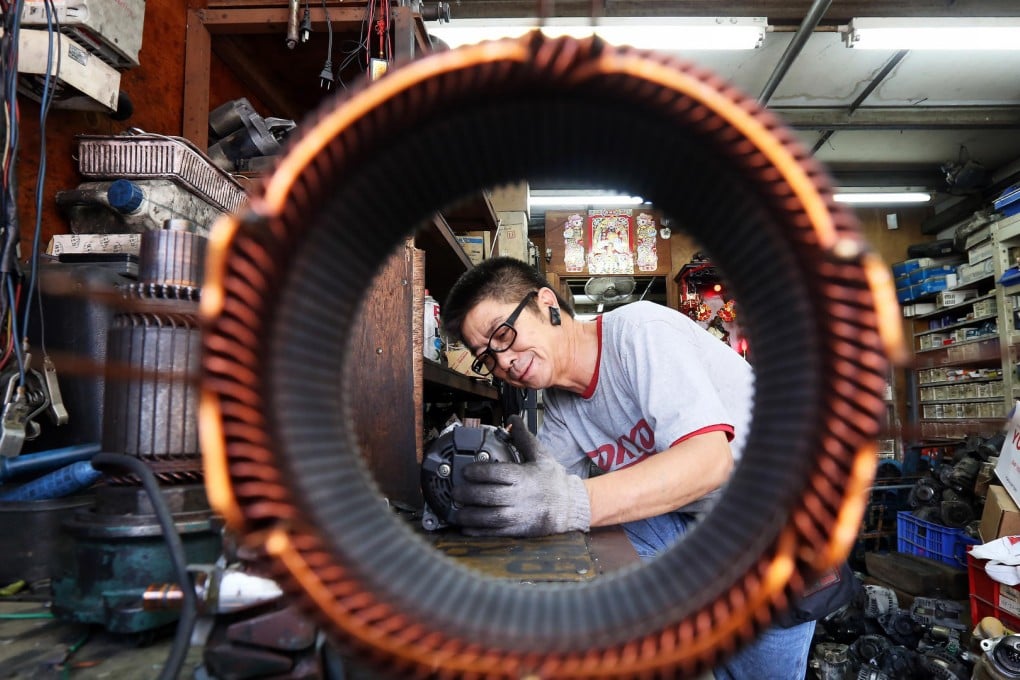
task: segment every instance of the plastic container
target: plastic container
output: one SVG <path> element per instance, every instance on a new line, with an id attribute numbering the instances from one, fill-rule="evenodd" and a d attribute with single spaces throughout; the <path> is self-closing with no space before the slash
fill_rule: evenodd
<path id="1" fill-rule="evenodd" d="M 952 528 L 916 518 L 910 511 L 899 511 L 897 515 L 897 548 L 899 552 L 917 555 L 936 560 L 962 569 L 967 566 L 967 547 L 977 544 L 978 540 L 969 536 L 961 529 Z"/>
<path id="2" fill-rule="evenodd" d="M 425 358 L 437 362 L 441 361 L 441 353 L 442 343 L 439 331 L 440 325 L 440 307 L 438 303 L 429 293 L 426 288 L 424 300 L 424 318 L 423 353 Z"/>
<path id="3" fill-rule="evenodd" d="M 1000 620 L 1005 627 L 1012 631 L 1020 631 L 1020 593 L 1017 589 L 995 581 L 989 577 L 984 568 L 986 561 L 975 558 L 968 551 L 967 558 L 971 619 L 975 624 L 985 617 L 990 616 Z"/>

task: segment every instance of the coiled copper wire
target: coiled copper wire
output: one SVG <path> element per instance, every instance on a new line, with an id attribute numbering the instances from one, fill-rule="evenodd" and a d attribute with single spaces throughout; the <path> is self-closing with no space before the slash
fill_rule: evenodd
<path id="1" fill-rule="evenodd" d="M 209 500 L 248 544 L 266 552 L 282 585 L 349 648 L 402 677 L 477 678 L 676 678 L 708 669 L 760 631 L 813 574 L 845 559 L 856 535 L 875 465 L 872 440 L 877 435 L 888 354 L 901 348 L 890 275 L 859 237 L 852 215 L 834 204 L 825 172 L 770 112 L 703 69 L 674 59 L 588 40 L 549 39 L 539 34 L 437 54 L 401 67 L 377 82 L 324 107 L 305 125 L 245 213 L 220 221 L 212 236 L 201 309 L 205 326 L 200 428 Z M 461 195 L 534 175 L 585 178 L 638 193 L 683 222 L 727 274 L 755 347 L 756 403 L 746 453 L 716 509 L 681 543 L 647 565 L 582 584 L 517 584 L 485 578 L 436 553 L 382 507 L 351 434 L 350 412 L 360 386 L 347 382 L 345 333 L 372 273 L 415 224 Z"/>

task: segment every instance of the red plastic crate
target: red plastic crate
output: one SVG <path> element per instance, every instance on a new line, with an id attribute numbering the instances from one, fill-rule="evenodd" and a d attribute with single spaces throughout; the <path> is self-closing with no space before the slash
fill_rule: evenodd
<path id="1" fill-rule="evenodd" d="M 968 552 L 967 559 L 971 615 L 972 623 L 976 626 L 982 618 L 989 616 L 999 619 L 1006 628 L 1013 632 L 1020 631 L 1020 590 L 1000 583 L 990 578 L 985 571 L 984 567 L 987 561 L 975 558 Z"/>
<path id="2" fill-rule="evenodd" d="M 909 511 L 898 511 L 897 516 L 897 551 L 927 557 L 962 569 L 967 566 L 967 550 L 969 546 L 976 544 L 978 540 L 969 536 L 961 529 L 951 528 L 917 518 Z"/>

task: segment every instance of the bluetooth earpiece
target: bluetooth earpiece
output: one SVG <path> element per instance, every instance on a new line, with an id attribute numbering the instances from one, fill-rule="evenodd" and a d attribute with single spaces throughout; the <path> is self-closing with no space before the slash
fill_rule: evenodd
<path id="1" fill-rule="evenodd" d="M 558 308 L 554 307 L 549 307 L 550 322 L 552 326 L 557 326 L 561 325 L 561 318 L 560 313 Z"/>

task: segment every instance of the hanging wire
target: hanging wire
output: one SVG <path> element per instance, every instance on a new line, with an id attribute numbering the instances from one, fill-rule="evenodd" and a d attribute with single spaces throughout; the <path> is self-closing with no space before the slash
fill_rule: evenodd
<path id="1" fill-rule="evenodd" d="M 56 10 L 53 0 L 45 0 L 48 41 L 47 64 L 42 93 L 39 118 L 40 130 L 40 155 L 36 185 L 35 223 L 33 233 L 27 294 L 25 299 L 22 331 L 27 334 L 30 329 L 31 312 L 34 302 L 38 302 L 40 322 L 40 336 L 43 336 L 41 292 L 36 289 L 42 227 L 42 205 L 47 164 L 47 139 L 46 135 L 48 115 L 51 106 L 55 88 L 52 79 L 54 56 L 56 51 L 56 73 L 60 74 L 61 62 L 61 51 L 59 27 Z M 45 340 L 41 343 L 45 354 Z"/>
<path id="2" fill-rule="evenodd" d="M 20 18 L 23 12 L 24 0 L 18 0 L 13 3 L 5 3 L 3 16 L 4 30 L 0 52 L 0 65 L 4 76 L 2 98 L 5 126 L 2 175 L 2 191 L 0 195 L 0 211 L 3 227 L 0 233 L 0 274 L 6 295 L 1 294 L 0 319 L 6 319 L 11 332 L 7 342 L 13 347 L 18 359 L 18 368 L 21 384 L 25 383 L 25 367 L 20 340 L 19 326 L 16 318 L 20 287 L 17 257 L 20 234 L 17 211 L 16 168 L 20 135 L 20 114 L 17 99 L 18 52 L 20 37 Z"/>
<path id="3" fill-rule="evenodd" d="M 26 371 L 24 353 L 22 343 L 18 340 L 23 336 L 19 327 L 16 310 L 17 310 L 20 293 L 21 283 L 15 284 L 13 275 L 8 274 L 5 278 L 8 300 L 9 310 L 8 314 L 10 321 L 13 345 L 18 366 L 19 380 L 22 387 L 26 382 Z"/>

